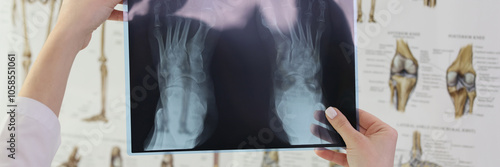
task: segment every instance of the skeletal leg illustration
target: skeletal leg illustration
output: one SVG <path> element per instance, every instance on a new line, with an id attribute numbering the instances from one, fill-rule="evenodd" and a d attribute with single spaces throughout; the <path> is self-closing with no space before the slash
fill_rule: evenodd
<path id="1" fill-rule="evenodd" d="M 165 154 L 163 158 L 161 163 L 161 167 L 172 167 L 174 166 L 173 163 L 174 160 L 172 154 Z"/>
<path id="2" fill-rule="evenodd" d="M 22 63 L 25 74 L 24 76 L 25 78 L 30 68 L 32 60 L 31 59 L 32 55 L 31 54 L 30 41 L 29 41 L 27 24 L 26 7 L 26 2 L 30 3 L 34 3 L 37 1 L 35 0 L 21 0 L 23 23 L 24 40 L 24 44 L 23 57 L 24 59 Z M 49 0 L 51 1 L 50 8 L 50 12 L 48 25 L 47 38 L 52 26 L 52 21 L 55 5 L 55 1 L 57 0 Z M 13 1 L 12 19 L 14 26 L 15 24 L 15 14 L 17 5 L 16 0 Z M 39 0 L 40 3 L 44 5 L 48 3 L 50 1 L 48 0 Z"/>
<path id="3" fill-rule="evenodd" d="M 371 3 L 370 13 L 369 16 L 369 21 L 370 23 L 374 23 L 376 22 L 374 18 L 375 6 L 376 0 L 372 0 Z"/>
<path id="4" fill-rule="evenodd" d="M 357 18 L 357 22 L 361 22 L 359 23 L 363 22 L 362 14 L 363 16 L 362 7 L 362 0 L 357 0 L 358 13 Z"/>
<path id="5" fill-rule="evenodd" d="M 414 89 L 417 81 L 418 66 L 418 62 L 413 56 L 406 42 L 401 39 L 397 41 L 397 46 L 396 53 L 391 63 L 391 74 L 389 82 L 390 89 L 391 95 L 391 103 L 395 104 L 398 111 L 404 112 L 407 103 L 410 95 Z"/>
<path id="6" fill-rule="evenodd" d="M 107 61 L 104 50 L 105 34 L 105 23 L 103 23 L 101 29 L 102 32 L 101 37 L 101 55 L 99 59 L 101 63 L 100 69 L 101 73 L 101 112 L 97 115 L 84 119 L 84 121 L 92 122 L 95 121 L 99 121 L 108 122 L 108 120 L 106 117 L 106 96 L 107 78 L 108 72 L 106 63 Z"/>
<path id="7" fill-rule="evenodd" d="M 78 167 L 78 163 L 79 163 L 81 157 L 79 156 L 77 156 L 78 149 L 79 148 L 75 146 L 67 161 L 68 162 L 65 162 L 58 167 Z"/>
<path id="8" fill-rule="evenodd" d="M 25 74 L 23 78 L 25 78 L 26 77 L 30 67 L 31 63 L 31 53 L 30 44 L 28 36 L 27 22 L 26 19 L 26 5 L 25 1 L 27 0 L 21 0 L 22 4 L 23 25 L 24 37 L 24 44 L 23 57 L 24 59 L 22 63 Z"/>
<path id="9" fill-rule="evenodd" d="M 376 0 L 371 0 L 371 4 L 369 16 L 369 22 L 372 23 L 376 23 L 375 18 L 374 20 L 374 16 Z M 363 17 L 362 6 L 362 0 L 358 0 L 357 3 L 358 11 L 358 15 L 357 22 L 363 22 L 362 15 Z"/>
<path id="10" fill-rule="evenodd" d="M 473 56 L 472 49 L 472 45 L 468 45 L 460 49 L 457 57 L 447 70 L 447 85 L 448 91 L 451 97 L 454 104 L 455 112 L 455 118 L 460 118 L 466 113 L 472 113 L 473 106 L 476 95 L 476 87 L 475 83 L 476 73 L 473 67 L 472 62 Z"/>
<path id="11" fill-rule="evenodd" d="M 265 154 L 264 155 L 262 163 L 262 167 L 279 167 L 279 159 L 278 152 L 276 151 L 267 151 L 263 153 Z"/>
<path id="12" fill-rule="evenodd" d="M 110 167 L 122 167 L 123 165 L 123 161 L 121 156 L 120 149 L 120 148 L 116 146 L 114 147 L 113 148 L 111 154 L 111 160 Z"/>
<path id="13" fill-rule="evenodd" d="M 298 16 L 298 20 L 294 25 L 288 20 L 284 19 L 288 24 L 289 34 L 286 34 L 279 29 L 276 22 L 272 23 L 267 23 L 263 18 L 263 24 L 273 33 L 273 37 L 275 41 L 277 54 L 274 75 L 274 104 L 273 108 L 275 108 L 279 118 L 282 120 L 284 129 L 287 134 L 291 144 L 318 144 L 320 140 L 314 137 L 310 131 L 310 125 L 314 122 L 313 113 L 317 110 L 324 110 L 325 108 L 322 102 L 320 63 L 320 40 L 325 29 L 325 6 L 326 2 L 323 0 L 315 0 L 313 1 L 308 1 L 308 5 L 302 9 L 301 2 L 297 2 L 299 9 L 305 10 L 304 16 Z M 313 16 L 312 6 L 317 4 L 319 16 Z M 316 24 L 318 28 L 313 30 L 311 24 Z"/>
<path id="14" fill-rule="evenodd" d="M 421 136 L 420 132 L 416 131 L 413 134 L 413 142 L 412 149 L 410 155 L 411 158 L 410 158 L 409 162 L 399 165 L 402 167 L 439 167 L 439 165 L 435 164 L 436 163 L 421 160 L 422 154 L 421 140 Z"/>
<path id="15" fill-rule="evenodd" d="M 11 14 L 12 24 L 15 25 L 16 25 L 15 18 L 16 20 L 16 13 L 17 5 L 17 1 L 15 0 L 13 0 L 12 12 Z"/>
<path id="16" fill-rule="evenodd" d="M 206 71 L 205 62 L 202 54 L 205 49 L 205 39 L 210 28 L 203 23 L 195 24 L 195 20 L 171 16 L 166 16 L 166 25 L 162 25 L 160 14 L 162 4 L 157 4 L 154 6 L 155 18 L 155 27 L 153 31 L 154 35 L 159 47 L 159 51 L 160 61 L 158 66 L 160 97 L 155 118 L 154 130 L 152 131 L 150 141 L 146 143 L 145 150 L 158 149 L 193 148 L 196 144 L 196 139 L 203 129 L 203 123 L 207 110 L 207 100 L 212 94 L 207 84 L 209 81 Z M 195 31 L 193 35 L 188 35 L 191 28 L 195 26 Z"/>
<path id="17" fill-rule="evenodd" d="M 436 6 L 436 1 L 438 0 L 424 0 L 424 5 L 432 8 Z"/>

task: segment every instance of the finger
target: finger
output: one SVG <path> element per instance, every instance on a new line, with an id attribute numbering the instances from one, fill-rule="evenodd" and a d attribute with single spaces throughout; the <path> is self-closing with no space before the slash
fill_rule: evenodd
<path id="1" fill-rule="evenodd" d="M 389 125 L 379 119 L 371 114 L 363 110 L 359 109 L 359 116 L 360 132 L 361 132 L 367 136 L 369 136 L 373 134 L 386 134 L 391 136 L 397 138 L 397 131 Z M 360 130 L 364 129 L 364 132 Z"/>
<path id="2" fill-rule="evenodd" d="M 325 116 L 324 111 L 318 110 L 319 111 L 315 111 L 314 114 L 314 118 L 318 121 L 327 125 L 329 124 L 329 123 L 326 117 Z"/>
<path id="3" fill-rule="evenodd" d="M 108 18 L 107 20 L 122 21 L 123 21 L 123 11 L 115 10 L 113 10 L 111 14 Z"/>
<path id="4" fill-rule="evenodd" d="M 367 112 L 361 109 L 358 109 L 359 117 L 359 123 L 360 127 L 366 129 L 370 129 L 368 128 L 378 122 L 381 122 L 378 118 Z"/>
<path id="5" fill-rule="evenodd" d="M 342 137 L 347 145 L 353 144 L 359 142 L 359 140 L 364 139 L 364 136 L 360 133 L 354 128 L 353 127 L 347 119 L 337 108 L 330 107 L 325 110 L 326 117 L 330 123 L 334 128 Z"/>
<path id="6" fill-rule="evenodd" d="M 317 148 L 316 150 L 315 148 L 315 153 L 320 157 L 326 160 L 331 161 L 339 165 L 344 166 L 348 166 L 346 154 L 342 153 L 341 153 L 323 148 Z"/>
<path id="7" fill-rule="evenodd" d="M 339 144 L 341 143 L 341 139 L 339 138 L 337 133 L 331 130 L 329 130 L 325 128 L 318 125 L 313 124 L 312 126 L 311 124 L 311 133 L 315 136 L 329 143 L 334 144 Z"/>

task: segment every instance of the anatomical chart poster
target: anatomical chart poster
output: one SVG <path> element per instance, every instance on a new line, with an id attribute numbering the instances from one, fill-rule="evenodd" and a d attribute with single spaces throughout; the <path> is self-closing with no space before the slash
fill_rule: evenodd
<path id="1" fill-rule="evenodd" d="M 127 101 L 130 105 L 129 133 L 131 153 L 196 150 L 220 150 L 311 147 L 324 146 L 344 146 L 341 138 L 326 121 L 323 111 L 329 106 L 338 107 L 348 118 L 352 125 L 357 125 L 356 99 L 355 62 L 353 35 L 353 11 L 354 1 L 345 1 L 341 3 L 331 0 L 281 0 L 277 1 L 255 0 L 176 0 L 172 1 L 158 0 L 129 0 L 128 5 L 128 46 L 129 84 Z"/>
<path id="2" fill-rule="evenodd" d="M 399 133 L 395 161 L 395 166 L 459 166 L 463 167 L 482 166 L 494 166 L 498 154 L 500 135 L 497 127 L 500 114 L 500 35 L 500 20 L 491 18 L 498 15 L 499 1 L 484 0 L 476 1 L 454 0 L 359 0 L 358 9 L 357 29 L 359 70 L 359 107 L 372 113 L 397 129 Z"/>

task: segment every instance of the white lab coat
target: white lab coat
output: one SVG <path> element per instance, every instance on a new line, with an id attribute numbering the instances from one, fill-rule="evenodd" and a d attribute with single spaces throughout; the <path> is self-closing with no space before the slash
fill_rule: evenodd
<path id="1" fill-rule="evenodd" d="M 49 167 L 61 142 L 60 129 L 60 124 L 58 119 L 51 109 L 50 109 L 45 105 L 33 99 L 22 97 L 17 97 L 17 110 L 15 114 L 15 131 L 9 131 L 8 127 L 11 117 L 5 112 L 9 112 L 7 110 L 1 111 L 0 114 L 4 114 L 8 115 L 5 119 L 0 120 L 0 167 L 30 167 L 34 166 L 39 167 Z M 13 159 L 8 156 L 12 152 L 6 148 L 10 148 L 10 143 L 9 143 L 11 132 L 15 132 L 15 159 Z"/>

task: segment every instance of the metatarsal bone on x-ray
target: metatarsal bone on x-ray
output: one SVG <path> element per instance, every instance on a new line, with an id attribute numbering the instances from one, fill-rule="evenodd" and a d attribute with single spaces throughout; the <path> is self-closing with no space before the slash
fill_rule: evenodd
<path id="1" fill-rule="evenodd" d="M 278 117 L 282 120 L 284 129 L 287 134 L 291 144 L 317 144 L 321 142 L 320 139 L 313 136 L 310 130 L 311 124 L 315 123 L 313 115 L 315 111 L 326 109 L 322 103 L 320 64 L 320 40 L 325 29 L 325 8 L 326 2 L 323 0 L 312 0 L 305 3 L 297 2 L 297 9 L 302 10 L 303 14 L 298 16 L 297 22 L 293 22 L 285 18 L 288 29 L 288 33 L 282 31 L 275 19 L 267 20 L 263 18 L 262 22 L 271 32 L 275 41 L 277 53 L 274 75 L 274 107 L 277 111 Z M 274 11 L 284 11 L 275 8 L 286 8 L 286 6 L 280 6 L 274 3 L 274 6 L 265 7 Z M 313 13 L 313 7 L 320 10 Z M 273 15 L 279 16 L 280 12 Z M 313 23 L 317 28 L 313 29 Z M 300 6 L 306 4 L 308 6 Z"/>
<path id="2" fill-rule="evenodd" d="M 145 150 L 164 149 L 185 149 L 194 147 L 197 143 L 196 140 L 202 131 L 205 118 L 207 111 L 207 100 L 211 95 L 211 91 L 207 84 L 207 77 L 204 64 L 205 61 L 202 54 L 205 49 L 205 38 L 210 28 L 206 25 L 198 21 L 169 15 L 164 17 L 160 17 L 161 4 L 157 4 L 154 8 L 155 16 L 155 20 L 154 37 L 158 44 L 160 61 L 158 67 L 160 96 L 155 117 L 154 129 L 151 133 L 145 146 Z M 162 18 L 168 20 L 162 22 Z"/>

